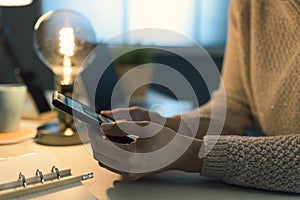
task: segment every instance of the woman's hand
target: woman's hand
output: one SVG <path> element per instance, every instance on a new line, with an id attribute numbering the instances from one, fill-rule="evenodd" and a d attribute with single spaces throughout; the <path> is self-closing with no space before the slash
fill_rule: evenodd
<path id="1" fill-rule="evenodd" d="M 201 140 L 196 139 L 178 134 L 173 130 L 156 123 L 154 123 L 147 121 L 130 121 L 122 120 L 111 123 L 103 123 L 101 126 L 101 133 L 107 136 L 120 137 L 131 135 L 137 136 L 134 142 L 127 144 L 122 144 L 103 139 L 103 137 L 97 132 L 89 131 L 89 136 L 91 140 L 94 156 L 99 161 L 99 165 L 107 169 L 120 174 L 126 179 L 134 180 L 168 170 L 179 170 L 191 172 L 199 172 L 201 167 L 202 161 L 198 156 L 199 150 L 202 144 Z"/>
<path id="2" fill-rule="evenodd" d="M 106 111 L 101 111 L 101 114 L 114 118 L 115 120 L 140 121 L 150 121 L 171 129 L 183 135 L 194 137 L 201 139 L 206 135 L 210 122 L 210 120 L 206 118 L 200 119 L 200 114 L 195 116 L 192 120 L 198 122 L 196 126 L 188 127 L 187 123 L 183 121 L 185 115 L 173 115 L 175 116 L 165 118 L 157 113 L 135 106 L 135 107 L 124 108 L 120 108 Z M 188 120 L 191 121 L 191 119 Z"/>
<path id="3" fill-rule="evenodd" d="M 112 110 L 105 111 L 101 111 L 101 114 L 104 115 L 114 118 L 116 120 L 138 121 L 150 121 L 154 123 L 156 123 L 171 129 L 177 132 L 180 124 L 181 119 L 180 116 L 174 116 L 167 118 L 163 117 L 157 113 L 144 109 L 143 108 L 134 106 L 135 107 L 124 108 L 120 108 Z"/>

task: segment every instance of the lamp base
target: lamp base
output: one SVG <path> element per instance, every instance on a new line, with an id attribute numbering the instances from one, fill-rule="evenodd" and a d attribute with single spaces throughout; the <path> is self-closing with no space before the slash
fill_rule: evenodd
<path id="1" fill-rule="evenodd" d="M 66 127 L 66 125 L 60 122 L 51 122 L 46 124 L 45 124 L 37 128 L 37 131 L 36 142 L 41 143 L 39 144 L 58 146 L 77 145 L 82 144 L 88 142 L 84 137 L 79 137 L 75 127 L 74 126 L 70 127 Z"/>

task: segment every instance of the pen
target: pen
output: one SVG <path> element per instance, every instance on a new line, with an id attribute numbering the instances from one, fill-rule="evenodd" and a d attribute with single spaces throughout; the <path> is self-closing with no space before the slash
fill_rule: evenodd
<path id="1" fill-rule="evenodd" d="M 15 198 L 33 193 L 42 191 L 55 188 L 58 187 L 63 186 L 74 183 L 89 179 L 93 178 L 94 176 L 92 172 L 91 173 L 87 173 L 82 175 L 65 177 L 66 178 L 57 179 L 29 187 L 23 188 L 19 188 L 15 190 L 7 192 L 0 194 L 0 200 L 4 200 L 12 198 Z"/>

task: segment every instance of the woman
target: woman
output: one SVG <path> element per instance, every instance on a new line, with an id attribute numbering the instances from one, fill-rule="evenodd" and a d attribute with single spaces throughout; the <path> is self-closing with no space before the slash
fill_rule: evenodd
<path id="1" fill-rule="evenodd" d="M 300 71 L 300 1 L 296 0 L 232 0 L 230 7 L 229 22 L 229 30 L 222 75 L 226 94 L 226 102 L 220 102 L 221 90 L 216 92 L 209 103 L 187 114 L 166 119 L 158 115 L 139 108 L 119 109 L 111 111 L 101 111 L 105 115 L 112 115 L 117 119 L 124 119 L 113 123 L 102 124 L 101 129 L 106 136 L 124 136 L 129 132 L 134 135 L 141 136 L 134 143 L 117 145 L 121 148 L 134 153 L 150 152 L 161 148 L 168 144 L 179 131 L 178 141 L 189 145 L 182 155 L 172 162 L 160 169 L 145 172 L 117 169 L 104 162 L 109 159 L 119 162 L 112 153 L 107 155 L 100 143 L 100 137 L 90 133 L 94 155 L 100 165 L 131 179 L 138 179 L 145 176 L 173 169 L 191 172 L 200 172 L 200 175 L 214 177 L 220 179 L 227 183 L 248 187 L 279 191 L 300 193 L 300 185 Z M 219 121 L 211 117 L 211 105 L 217 102 L 219 109 L 226 107 L 226 117 L 221 136 L 205 136 L 210 121 Z M 254 126 L 261 131 L 263 137 L 255 137 L 245 136 L 245 131 Z M 197 131 L 192 131 L 194 123 L 198 114 L 202 115 Z M 126 164 L 128 168 L 139 165 L 133 158 Z M 141 131 L 136 128 L 136 124 L 145 127 L 150 124 L 151 120 L 152 127 Z M 202 158 L 199 154 L 202 145 L 204 145 L 206 156 Z M 129 111 L 133 119 L 130 119 L 123 114 Z M 152 133 L 153 128 L 159 130 L 157 134 Z M 179 129 L 180 122 L 184 123 Z M 142 163 L 146 166 L 150 163 Z"/>

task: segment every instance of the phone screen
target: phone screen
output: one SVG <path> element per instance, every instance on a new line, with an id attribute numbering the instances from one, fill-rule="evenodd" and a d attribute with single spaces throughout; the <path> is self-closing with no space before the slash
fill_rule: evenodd
<path id="1" fill-rule="evenodd" d="M 52 104 L 56 107 L 63 111 L 69 113 L 67 114 L 73 115 L 83 121 L 87 123 L 93 123 L 98 122 L 96 123 L 100 124 L 104 122 L 110 123 L 114 121 L 114 120 L 106 116 L 101 115 L 96 113 L 92 108 L 85 105 L 67 96 L 56 91 L 53 95 L 53 99 Z"/>

